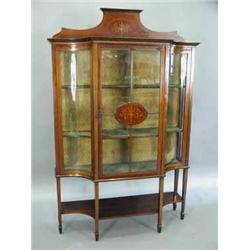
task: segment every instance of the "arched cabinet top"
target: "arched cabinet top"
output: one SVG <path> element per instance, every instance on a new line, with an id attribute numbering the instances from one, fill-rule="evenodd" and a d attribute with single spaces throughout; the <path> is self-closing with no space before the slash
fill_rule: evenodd
<path id="1" fill-rule="evenodd" d="M 103 14 L 103 18 L 100 24 L 93 28 L 87 29 L 74 29 L 62 28 L 60 32 L 56 34 L 51 38 L 47 39 L 51 42 L 76 42 L 98 40 L 125 40 L 123 39 L 132 40 L 145 40 L 167 42 L 178 44 L 189 45 L 197 46 L 200 43 L 187 43 L 176 31 L 168 32 L 159 32 L 153 31 L 145 27 L 141 22 L 140 17 L 140 13 L 143 10 L 131 9 L 121 9 L 101 8 Z"/>

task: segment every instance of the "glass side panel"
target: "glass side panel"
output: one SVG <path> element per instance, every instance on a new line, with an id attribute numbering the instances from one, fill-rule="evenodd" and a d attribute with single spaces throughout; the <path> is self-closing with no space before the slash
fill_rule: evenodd
<path id="1" fill-rule="evenodd" d="M 188 54 L 182 48 L 178 47 L 173 47 L 171 52 L 170 63 L 170 79 L 168 95 L 168 106 L 167 121 L 168 131 L 172 130 L 174 131 L 178 130 L 178 133 L 167 133 L 167 141 L 165 158 L 166 158 L 165 162 L 168 163 L 180 161 L 182 160 L 182 140 L 184 113 L 185 108 L 184 106 L 185 100 L 184 102 L 186 86 L 187 70 Z"/>
<path id="2" fill-rule="evenodd" d="M 64 166 L 65 170 L 76 170 L 91 171 L 91 102 L 90 98 L 91 72 L 91 55 L 90 50 L 86 49 L 73 52 L 65 50 L 60 52 L 60 59 L 61 66 L 60 71 L 61 89 L 62 111 L 62 124 L 63 132 Z"/>
<path id="3" fill-rule="evenodd" d="M 157 168 L 157 153 L 158 137 L 159 133 L 158 128 L 159 110 L 160 76 L 160 52 L 157 50 L 103 49 L 101 56 L 101 87 L 102 85 L 101 98 L 102 128 L 102 173 L 107 175 L 138 172 L 155 172 Z M 142 146 L 147 144 L 147 150 Z"/>
<path id="4" fill-rule="evenodd" d="M 61 51 L 60 57 L 61 67 L 61 85 L 63 86 L 67 85 L 71 86 L 72 84 L 73 83 L 77 85 L 89 85 L 91 81 L 91 54 L 90 50 L 85 49 L 87 50 L 80 50 L 76 52 L 66 51 Z"/>
<path id="5" fill-rule="evenodd" d="M 166 160 L 166 163 L 176 162 L 178 161 L 177 156 L 177 144 L 178 144 L 177 140 L 178 138 L 177 133 L 168 133 L 167 136 L 167 147 L 165 156 Z"/>
<path id="6" fill-rule="evenodd" d="M 172 51 L 170 66 L 170 84 L 175 85 L 179 85 L 180 83 L 180 59 L 181 55 L 179 51 L 175 51 L 175 53 Z"/>
<path id="7" fill-rule="evenodd" d="M 178 88 L 169 88 L 168 99 L 168 113 L 167 115 L 168 127 L 178 127 L 179 123 L 180 107 L 180 89 Z"/>
<path id="8" fill-rule="evenodd" d="M 62 89 L 62 116 L 63 130 L 66 131 L 90 131 L 91 124 L 90 123 L 90 88 L 83 89 L 77 88 L 75 91 L 75 95 L 73 95 L 71 91 L 67 89 Z"/>
<path id="9" fill-rule="evenodd" d="M 179 48 L 175 48 L 175 50 L 173 46 L 171 53 L 171 55 L 170 60 L 171 58 L 170 65 L 170 85 L 177 86 L 185 86 L 185 84 L 187 73 L 187 63 L 188 55 L 186 52 Z"/>
<path id="10" fill-rule="evenodd" d="M 89 138 L 75 137 L 64 137 L 63 143 L 64 149 L 64 166 L 65 170 L 76 170 L 91 171 L 91 139 Z"/>

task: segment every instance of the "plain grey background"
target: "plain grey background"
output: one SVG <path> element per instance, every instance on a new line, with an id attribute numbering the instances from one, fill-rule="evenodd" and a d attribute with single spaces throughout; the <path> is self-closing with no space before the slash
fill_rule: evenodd
<path id="1" fill-rule="evenodd" d="M 115 2 L 99 1 L 88 2 L 84 1 L 47 1 L 33 1 L 32 6 L 32 246 L 32 250 L 53 249 L 137 249 L 141 248 L 150 249 L 217 249 L 217 2 L 204 0 L 196 1 L 137 1 L 133 3 L 119 1 Z M 61 27 L 76 28 L 90 28 L 96 26 L 102 19 L 101 7 L 128 8 L 136 8 L 145 10 L 141 13 L 141 20 L 146 27 L 158 31 L 170 31 L 177 30 L 187 41 L 202 42 L 196 52 L 195 78 L 193 93 L 193 106 L 190 163 L 190 172 L 188 186 L 186 217 L 184 221 L 179 220 L 179 207 L 175 213 L 170 205 L 164 208 L 164 227 L 161 234 L 156 233 L 157 218 L 155 215 L 100 221 L 100 242 L 94 242 L 94 222 L 91 218 L 81 215 L 70 215 L 63 217 L 64 235 L 59 235 L 57 231 L 57 214 L 54 171 L 55 162 L 54 145 L 51 48 L 46 39 L 59 31 Z M 107 197 L 157 192 L 158 188 L 158 180 L 127 181 L 100 184 L 100 197 Z M 93 198 L 93 182 L 78 178 L 69 178 L 62 181 L 63 200 L 84 199 Z M 172 173 L 168 173 L 165 182 L 165 190 L 171 190 L 173 185 Z"/>

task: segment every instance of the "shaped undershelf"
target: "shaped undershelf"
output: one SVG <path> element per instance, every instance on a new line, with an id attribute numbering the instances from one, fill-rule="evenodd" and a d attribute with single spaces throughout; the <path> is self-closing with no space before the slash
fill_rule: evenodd
<path id="1" fill-rule="evenodd" d="M 148 214 L 153 214 L 158 212 L 159 194 L 155 193 L 156 194 L 151 194 L 131 196 L 122 197 L 114 198 L 105 198 L 99 200 L 99 219 L 106 219 L 127 216 L 132 216 Z M 62 214 L 85 214 L 90 216 L 94 218 L 95 216 L 95 202 L 93 199 L 91 200 L 70 201 L 62 202 L 62 210 Z M 175 197 L 174 192 L 164 192 L 164 205 L 171 204 L 175 202 L 181 202 L 182 200 L 181 196 L 178 193 Z"/>

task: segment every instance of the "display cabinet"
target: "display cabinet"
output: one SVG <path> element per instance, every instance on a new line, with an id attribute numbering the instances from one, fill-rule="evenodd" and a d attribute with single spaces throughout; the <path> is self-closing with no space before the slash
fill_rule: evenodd
<path id="1" fill-rule="evenodd" d="M 99 220 L 117 217 L 158 213 L 158 220 L 157 229 L 160 233 L 162 226 L 163 206 L 171 203 L 176 210 L 177 203 L 181 203 L 181 219 L 184 218 L 187 182 L 191 117 L 191 90 L 193 78 L 194 56 L 194 49 L 199 44 L 186 42 L 175 32 L 155 32 L 144 27 L 140 21 L 140 10 L 101 9 L 104 14 L 102 22 L 94 28 L 82 30 L 68 29 L 64 28 L 51 38 L 53 65 L 54 111 L 56 168 L 59 232 L 62 233 L 62 214 L 80 213 L 88 215 L 95 219 L 95 238 L 99 239 Z M 146 179 L 144 178 L 159 178 L 159 192 L 154 194 L 141 195 L 113 198 L 99 199 L 99 183 L 106 181 Z M 61 201 L 61 177 L 75 177 L 82 177 L 93 181 L 95 188 L 94 199 L 77 201 Z M 172 192 L 164 192 L 164 179 L 166 172 L 174 170 L 174 186 Z M 183 170 L 182 193 L 178 193 L 179 169 Z"/>

